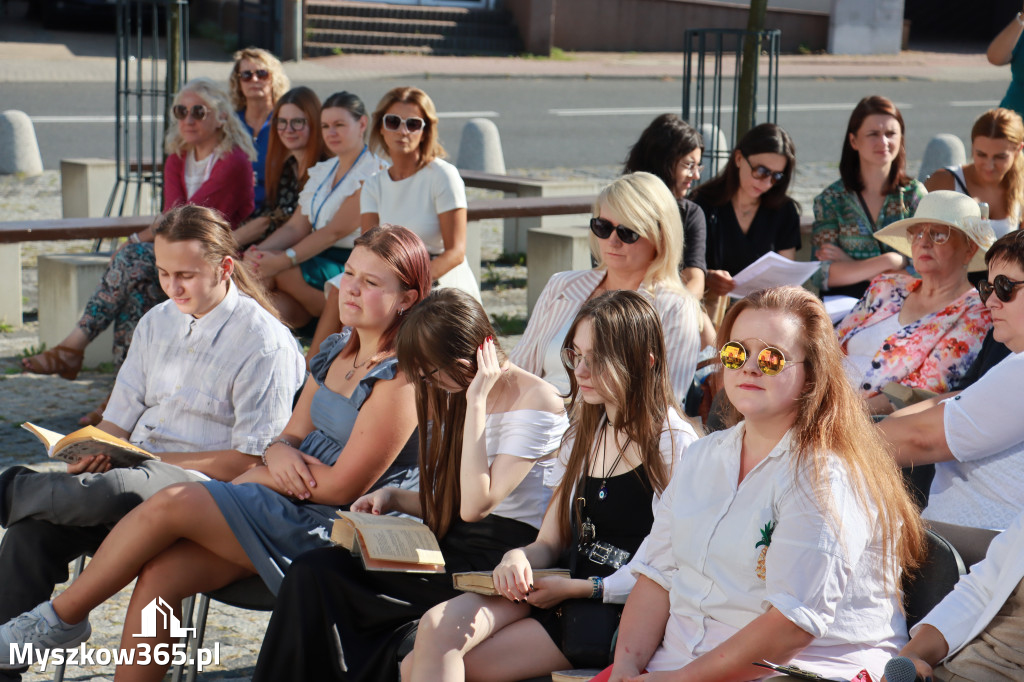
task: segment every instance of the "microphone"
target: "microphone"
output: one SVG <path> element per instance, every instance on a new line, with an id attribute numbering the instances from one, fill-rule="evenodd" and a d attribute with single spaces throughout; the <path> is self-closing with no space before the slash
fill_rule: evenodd
<path id="1" fill-rule="evenodd" d="M 888 682 L 923 682 L 923 678 L 918 675 L 914 663 L 909 658 L 902 656 L 896 656 L 886 663 L 884 670 L 884 674 Z"/>

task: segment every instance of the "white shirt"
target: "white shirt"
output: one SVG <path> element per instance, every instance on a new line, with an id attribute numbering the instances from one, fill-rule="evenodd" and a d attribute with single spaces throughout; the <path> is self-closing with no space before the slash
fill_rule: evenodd
<path id="1" fill-rule="evenodd" d="M 367 179 L 387 168 L 389 164 L 366 149 L 343 177 L 336 187 L 332 187 L 339 162 L 336 157 L 318 163 L 309 169 L 307 181 L 300 192 L 298 200 L 299 207 L 310 222 L 314 231 L 321 229 L 327 225 L 347 198 L 361 189 Z M 335 243 L 336 248 L 354 248 L 354 241 L 358 236 L 359 230 L 355 228 L 353 232 Z"/>
<path id="2" fill-rule="evenodd" d="M 367 181 L 360 196 L 360 213 L 378 213 L 380 222 L 404 226 L 418 235 L 424 242 L 430 254 L 439 255 L 445 250 L 440 228 L 439 214 L 467 206 L 465 186 L 458 171 L 452 164 L 440 159 L 435 159 L 409 177 L 399 181 L 392 180 L 388 172 L 378 173 Z"/>
<path id="3" fill-rule="evenodd" d="M 987 551 L 985 559 L 972 566 L 969 573 L 961 577 L 953 591 L 949 594 L 910 631 L 913 635 L 924 624 L 932 625 L 941 632 L 949 647 L 948 659 L 977 637 L 998 613 L 1024 576 L 1024 514 L 1017 516 L 1007 529 L 993 539 Z"/>
<path id="4" fill-rule="evenodd" d="M 564 412 L 558 414 L 532 409 L 522 409 L 486 415 L 485 423 L 485 438 L 489 467 L 499 453 L 536 461 L 547 459 L 548 461 L 533 467 L 522 481 L 490 512 L 503 517 L 519 520 L 539 529 L 551 495 L 551 490 L 544 485 L 544 469 L 550 465 L 550 456 L 557 448 L 569 423 Z"/>
<path id="5" fill-rule="evenodd" d="M 1024 353 L 1007 356 L 975 383 L 950 400 L 944 401 L 943 423 L 946 442 L 955 460 L 936 464 L 928 505 L 922 515 L 926 519 L 982 528 L 1005 529 L 1024 508 L 1024 421 L 1020 414 L 1019 401 L 1014 399 L 1024 385 Z"/>
<path id="6" fill-rule="evenodd" d="M 906 641 L 906 626 L 895 594 L 887 595 L 883 575 L 889 574 L 889 590 L 893 590 L 893 573 L 881 564 L 882 537 L 874 509 L 866 511 L 856 502 L 844 465 L 835 457 L 828 457 L 826 481 L 834 514 L 821 510 L 809 475 L 794 476 L 790 433 L 738 485 L 743 423 L 694 442 L 678 466 L 661 500 L 646 547 L 632 560 L 633 571 L 646 576 L 670 592 L 670 614 L 662 643 L 646 667 L 650 671 L 677 670 L 726 640 L 772 606 L 816 639 L 793 659 L 793 664 L 830 676 L 848 679 L 865 667 L 877 680 L 885 664 Z M 765 560 L 765 581 L 756 575 L 762 527 L 774 520 L 776 524 Z"/>
<path id="7" fill-rule="evenodd" d="M 691 424 L 670 407 L 660 440 L 659 450 L 668 472 L 674 471 L 675 463 L 679 462 L 687 449 L 698 437 Z M 635 582 L 635 577 L 630 569 L 631 564 L 626 564 L 604 579 L 603 601 L 607 603 L 624 603 Z M 553 489 L 558 486 L 565 474 L 575 439 L 566 439 L 552 465 L 545 473 L 545 484 Z M 652 500 L 652 507 L 656 510 L 661 496 L 656 493 Z M 639 556 L 643 553 L 647 540 L 645 539 L 638 549 L 634 556 Z"/>
<path id="8" fill-rule="evenodd" d="M 217 153 L 211 153 L 202 161 L 197 161 L 195 149 L 191 149 L 185 157 L 184 180 L 186 191 L 186 196 L 190 199 L 203 184 L 209 179 L 217 158 Z"/>
<path id="9" fill-rule="evenodd" d="M 850 338 L 847 345 L 847 354 L 844 360 L 844 366 L 848 379 L 853 387 L 859 391 L 871 366 L 882 345 L 888 337 L 894 334 L 902 328 L 897 315 L 893 315 L 868 326 Z"/>
<path id="10" fill-rule="evenodd" d="M 141 318 L 104 413 L 104 419 L 131 433 L 129 441 L 151 452 L 189 452 L 232 449 L 257 456 L 282 431 L 290 416 L 293 398 L 305 379 L 305 362 L 291 333 L 256 302 L 232 286 L 221 303 L 199 320 L 180 312 L 171 300 L 157 305 Z"/>

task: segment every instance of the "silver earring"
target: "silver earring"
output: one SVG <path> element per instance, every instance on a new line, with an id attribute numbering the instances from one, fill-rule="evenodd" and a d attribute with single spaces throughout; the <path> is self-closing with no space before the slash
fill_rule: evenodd
<path id="1" fill-rule="evenodd" d="M 401 309 L 398 311 L 398 315 L 400 316 L 403 316 L 405 311 L 405 309 Z"/>

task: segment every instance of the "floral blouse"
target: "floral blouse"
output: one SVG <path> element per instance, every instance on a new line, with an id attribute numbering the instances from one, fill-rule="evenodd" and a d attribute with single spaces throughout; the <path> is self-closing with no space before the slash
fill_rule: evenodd
<path id="1" fill-rule="evenodd" d="M 298 203 L 299 192 L 302 188 L 297 177 L 298 163 L 294 157 L 289 156 L 285 161 L 277 188 L 276 204 L 272 206 L 265 204 L 263 208 L 254 213 L 252 217 L 269 217 L 268 229 L 261 239 L 273 232 L 290 218 Z"/>
<path id="2" fill-rule="evenodd" d="M 897 220 L 913 216 L 920 200 L 927 192 L 923 184 L 916 180 L 911 180 L 908 184 L 885 197 L 880 215 L 868 217 L 856 193 L 847 190 L 841 178 L 828 187 L 815 197 L 813 205 L 814 218 L 812 239 L 815 250 L 826 244 L 836 244 L 856 261 L 876 256 L 891 249 L 872 237 L 874 233 Z M 824 261 L 820 272 L 821 282 L 828 282 L 830 262 Z"/>
<path id="3" fill-rule="evenodd" d="M 938 393 L 948 392 L 950 383 L 965 374 L 979 352 L 985 335 L 992 325 L 989 311 L 982 303 L 976 290 L 972 288 L 942 310 L 927 315 L 899 329 L 885 340 L 875 356 L 859 390 L 864 398 L 875 396 L 889 381 Z M 849 314 L 841 321 L 836 330 L 844 353 L 850 340 L 865 328 L 899 313 L 907 296 L 921 286 L 921 280 L 902 273 L 885 273 L 874 278 L 865 294 Z"/>

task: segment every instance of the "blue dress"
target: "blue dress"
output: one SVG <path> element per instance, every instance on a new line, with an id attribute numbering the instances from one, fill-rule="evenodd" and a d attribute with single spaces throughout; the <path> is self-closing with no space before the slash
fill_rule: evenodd
<path id="1" fill-rule="evenodd" d="M 338 507 L 308 502 L 296 502 L 262 485 L 254 483 L 235 484 L 218 481 L 204 482 L 238 540 L 269 589 L 276 594 L 284 575 L 294 558 L 311 550 L 330 546 L 330 532 Z M 310 361 L 311 374 L 319 387 L 311 403 L 311 417 L 315 427 L 298 448 L 327 465 L 333 465 L 348 439 L 362 405 L 371 393 L 377 380 L 392 380 L 397 372 L 397 358 L 391 357 L 374 366 L 359 383 L 349 398 L 332 391 L 324 385 L 327 371 L 350 337 L 350 330 L 346 329 L 324 340 L 319 353 Z M 418 485 L 418 437 L 415 430 L 392 464 L 371 489 L 389 486 L 413 489 Z"/>
<path id="2" fill-rule="evenodd" d="M 272 116 L 268 116 L 258 131 L 249 126 L 245 119 L 245 108 L 235 112 L 243 127 L 251 137 L 257 153 L 257 159 L 252 162 L 254 174 L 254 213 L 261 211 L 263 207 L 266 195 L 265 181 L 266 177 L 265 167 L 268 153 Z"/>

